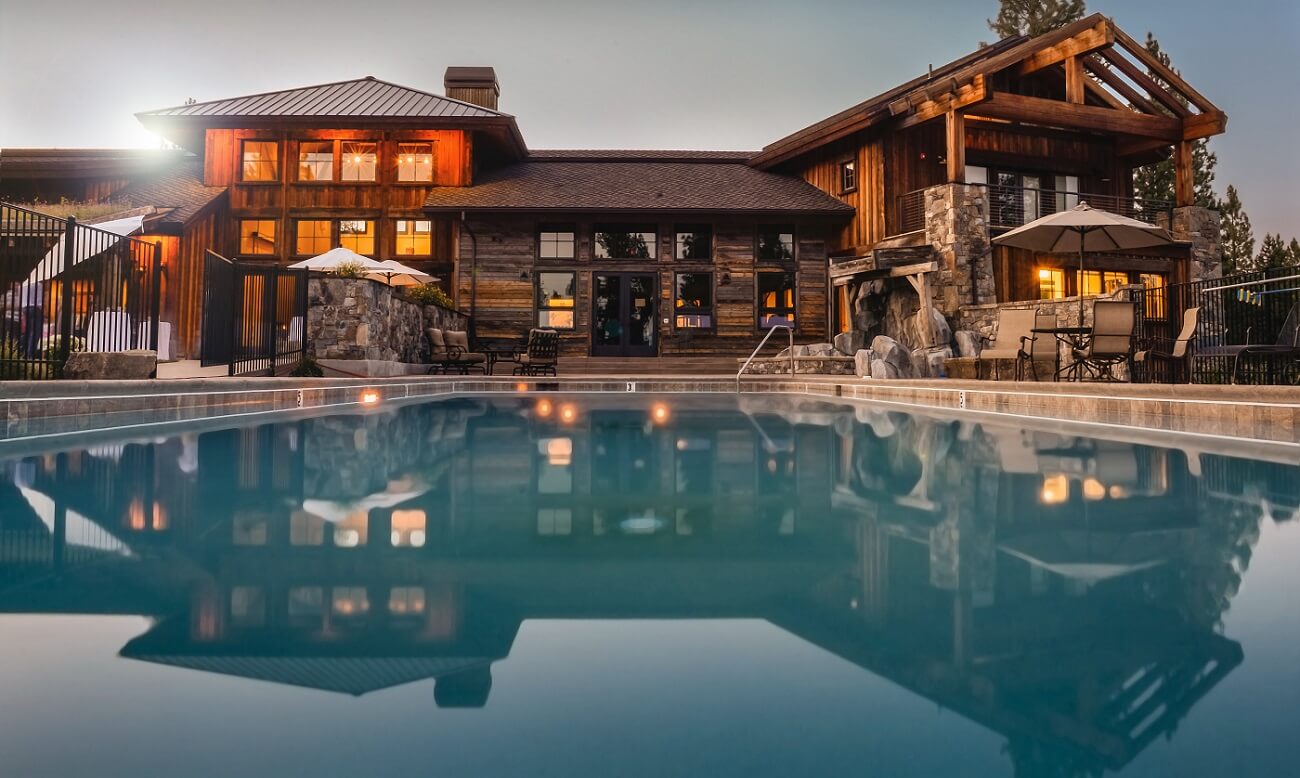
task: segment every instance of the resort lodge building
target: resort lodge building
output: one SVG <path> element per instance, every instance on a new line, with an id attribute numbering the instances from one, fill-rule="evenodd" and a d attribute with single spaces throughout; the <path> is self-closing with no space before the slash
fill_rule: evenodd
<path id="1" fill-rule="evenodd" d="M 173 355 L 195 359 L 200 349 L 206 251 L 241 262 L 288 264 L 340 246 L 377 259 L 397 259 L 433 275 L 470 319 L 479 343 L 519 342 L 531 326 L 560 330 L 563 356 L 576 360 L 646 357 L 720 359 L 746 355 L 772 325 L 791 325 L 801 343 L 831 341 L 850 351 L 885 333 L 913 348 L 943 346 L 943 329 L 987 329 L 999 305 L 1103 293 L 1128 284 L 1155 286 L 1218 273 L 1218 216 L 1193 205 L 1192 143 L 1225 131 L 1226 115 L 1105 17 L 1095 15 L 1042 36 L 999 41 L 754 152 L 569 150 L 529 150 L 515 118 L 498 109 L 499 86 L 492 68 L 449 67 L 441 96 L 370 77 L 138 113 L 144 126 L 180 148 L 172 152 L 7 149 L 0 153 L 0 197 L 8 201 L 108 200 L 144 217 L 144 238 L 163 244 L 162 316 L 173 326 Z M 995 234 L 1079 202 L 1168 225 L 1181 243 L 1167 249 L 1092 257 L 1081 275 L 1074 259 L 991 247 Z M 1133 170 L 1173 156 L 1177 201 L 1158 204 L 1134 199 Z"/>

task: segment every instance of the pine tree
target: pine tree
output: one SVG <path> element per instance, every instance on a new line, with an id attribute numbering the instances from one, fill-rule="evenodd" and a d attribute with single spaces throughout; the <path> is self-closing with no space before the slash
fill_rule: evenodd
<path id="1" fill-rule="evenodd" d="M 1251 222 L 1245 210 L 1235 186 L 1229 185 L 1226 192 L 1226 196 L 1221 205 L 1221 240 L 1223 255 L 1224 273 L 1229 274 L 1242 271 L 1250 267 L 1254 259 L 1255 243 Z"/>
<path id="2" fill-rule="evenodd" d="M 1174 162 L 1172 157 L 1160 162 L 1142 167 L 1134 171 L 1134 186 L 1135 196 L 1145 201 L 1160 201 L 1173 202 L 1175 198 L 1175 179 Z M 1208 139 L 1200 139 L 1193 144 L 1193 154 L 1194 188 L 1196 205 L 1216 209 L 1219 204 L 1213 188 L 1218 157 L 1208 149 Z M 1148 31 L 1145 48 L 1162 63 L 1176 73 L 1180 72 L 1173 67 L 1169 55 L 1162 51 L 1159 42 Z M 1162 85 L 1168 86 L 1156 73 L 1148 71 L 1149 76 Z"/>
<path id="3" fill-rule="evenodd" d="M 1266 234 L 1261 246 L 1253 268 L 1255 270 L 1263 270 L 1287 266 L 1291 257 L 1289 250 L 1279 234 Z"/>
<path id="4" fill-rule="evenodd" d="M 1033 37 L 1046 33 L 1082 18 L 1086 12 L 1084 0 L 1001 0 L 998 14 L 996 19 L 987 20 L 989 28 L 1000 38 L 1004 38 L 1022 35 Z"/>
<path id="5" fill-rule="evenodd" d="M 1290 256 L 1289 259 L 1289 265 L 1296 267 L 1300 267 L 1300 240 L 1293 237 L 1289 245 L 1288 252 Z"/>

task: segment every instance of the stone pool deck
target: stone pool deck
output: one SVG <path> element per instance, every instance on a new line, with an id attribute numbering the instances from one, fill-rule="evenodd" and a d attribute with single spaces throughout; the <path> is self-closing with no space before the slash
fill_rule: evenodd
<path id="1" fill-rule="evenodd" d="M 131 429 L 189 421 L 288 413 L 307 413 L 324 408 L 362 407 L 442 396 L 529 392 L 607 393 L 735 393 L 736 380 L 714 376 L 586 376 L 532 379 L 468 376 L 413 376 L 379 379 L 201 378 L 182 381 L 10 382 L 0 385 L 1 441 L 42 439 L 76 432 Z M 1294 449 L 1300 462 L 1300 387 L 1024 383 L 960 380 L 912 380 L 878 381 L 849 377 L 801 376 L 796 379 L 754 376 L 743 379 L 740 392 L 834 399 L 906 411 L 924 409 L 957 419 L 984 417 L 1012 421 L 1027 417 L 1061 425 L 1089 425 L 1179 438 L 1193 435 L 1234 445 L 1258 443 Z"/>

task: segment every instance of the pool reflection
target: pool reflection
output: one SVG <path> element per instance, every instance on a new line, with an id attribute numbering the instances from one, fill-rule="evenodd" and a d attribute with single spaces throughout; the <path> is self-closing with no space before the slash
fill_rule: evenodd
<path id="1" fill-rule="evenodd" d="M 1158 736 L 1171 734 L 1190 708 L 1243 660 L 1242 647 L 1218 629 L 1249 562 L 1260 521 L 1292 521 L 1300 503 L 1300 472 L 1293 466 L 986 424 L 959 423 L 795 400 L 730 399 L 707 404 L 646 401 L 643 409 L 604 407 L 598 397 L 456 401 L 66 450 L 6 462 L 0 495 L 0 612 L 135 613 L 154 617 L 153 627 L 120 649 L 130 659 L 356 695 L 432 677 L 441 708 L 489 704 L 493 663 L 508 656 L 522 621 L 535 618 L 760 618 L 1003 735 L 1018 771 L 1064 773 L 1122 768 Z"/>

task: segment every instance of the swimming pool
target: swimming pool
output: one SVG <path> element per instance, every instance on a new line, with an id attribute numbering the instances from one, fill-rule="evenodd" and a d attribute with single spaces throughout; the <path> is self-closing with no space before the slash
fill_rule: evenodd
<path id="1" fill-rule="evenodd" d="M 1293 603 L 1300 580 L 1300 469 L 1284 456 L 1228 457 L 1193 437 L 1172 448 L 998 421 L 955 420 L 797 397 L 526 394 L 396 405 L 237 427 L 219 421 L 127 440 L 65 441 L 0 462 L 0 773 L 18 775 L 979 775 L 1279 775 L 1294 771 L 1300 750 L 1292 729 L 1300 700 L 1300 612 Z"/>

